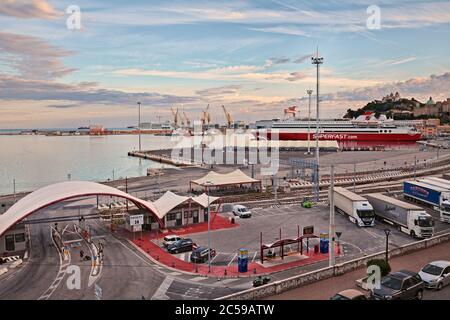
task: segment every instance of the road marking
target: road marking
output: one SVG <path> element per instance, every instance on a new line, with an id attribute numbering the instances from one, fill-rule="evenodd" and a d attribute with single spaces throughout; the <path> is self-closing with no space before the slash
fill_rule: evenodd
<path id="1" fill-rule="evenodd" d="M 203 277 L 199 276 L 201 277 L 197 277 L 190 279 L 190 281 L 197 282 L 207 279 L 207 277 Z"/>
<path id="2" fill-rule="evenodd" d="M 225 279 L 221 281 L 223 284 L 228 284 L 233 283 L 240 280 L 241 279 L 233 278 L 228 278 L 230 279 Z"/>
<path id="3" fill-rule="evenodd" d="M 151 300 L 168 300 L 169 298 L 166 294 L 170 286 L 174 280 L 174 279 L 170 277 L 166 277 L 159 287 L 158 288 L 152 297 Z"/>
<path id="4" fill-rule="evenodd" d="M 237 256 L 237 254 L 236 252 L 231 260 L 227 265 L 228 266 L 230 266 L 234 260 Z"/>
<path id="5" fill-rule="evenodd" d="M 217 254 L 211 259 L 210 263 L 211 263 L 216 259 L 219 254 Z"/>
<path id="6" fill-rule="evenodd" d="M 378 235 L 372 232 L 367 230 L 368 229 L 363 229 L 363 230 L 376 239 L 382 238 L 382 236 L 380 235 Z"/>
<path id="7" fill-rule="evenodd" d="M 175 272 L 169 272 L 168 274 L 175 276 L 179 275 L 183 274 L 182 273 L 174 271 Z"/>
<path id="8" fill-rule="evenodd" d="M 38 299 L 39 300 L 46 300 L 51 297 L 51 296 L 58 287 L 63 279 L 66 272 L 67 266 L 70 265 L 71 257 L 70 252 L 68 252 L 68 262 L 64 264 L 63 263 L 63 259 L 62 254 L 58 249 L 57 245 L 54 240 L 52 234 L 52 230 L 50 227 L 50 236 L 55 247 L 58 253 L 60 266 L 57 275 L 54 280 L 50 286 Z"/>

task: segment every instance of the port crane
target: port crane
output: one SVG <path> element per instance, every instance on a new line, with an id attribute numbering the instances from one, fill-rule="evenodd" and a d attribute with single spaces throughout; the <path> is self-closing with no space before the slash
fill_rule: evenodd
<path id="1" fill-rule="evenodd" d="M 191 124 L 191 122 L 189 118 L 185 112 L 183 110 L 183 114 L 186 121 L 186 124 L 189 128 Z"/>
<path id="2" fill-rule="evenodd" d="M 173 107 L 171 107 L 171 111 L 174 119 L 174 126 L 177 127 L 178 127 L 178 107 L 176 112 Z"/>
<path id="3" fill-rule="evenodd" d="M 206 108 L 202 113 L 201 120 L 202 125 L 205 125 L 207 122 L 208 126 L 209 126 L 211 119 L 209 112 L 209 105 L 210 107 L 209 103 Z"/>
<path id="4" fill-rule="evenodd" d="M 228 128 L 232 128 L 233 123 L 233 119 L 231 115 L 227 110 L 223 104 L 222 107 L 225 114 L 225 116 L 227 120 L 227 122 Z"/>

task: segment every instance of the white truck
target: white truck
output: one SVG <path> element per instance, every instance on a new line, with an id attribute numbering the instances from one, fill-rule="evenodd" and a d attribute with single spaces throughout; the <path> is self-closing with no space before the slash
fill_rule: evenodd
<path id="1" fill-rule="evenodd" d="M 350 221 L 354 223 L 358 226 L 363 227 L 374 226 L 375 220 L 375 214 L 373 208 L 367 199 L 342 187 L 334 187 L 334 202 L 335 210 L 340 213 L 348 216 Z"/>
<path id="2" fill-rule="evenodd" d="M 374 193 L 365 195 L 373 207 L 376 215 L 381 221 L 384 221 L 396 227 L 400 231 L 410 235 L 415 238 L 428 238 L 433 236 L 434 230 L 434 223 L 433 219 L 425 210 L 418 206 L 389 197 L 380 193 Z"/>

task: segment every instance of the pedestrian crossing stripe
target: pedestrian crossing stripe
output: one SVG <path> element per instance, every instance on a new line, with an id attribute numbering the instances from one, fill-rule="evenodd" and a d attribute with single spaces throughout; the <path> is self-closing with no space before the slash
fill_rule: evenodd
<path id="1" fill-rule="evenodd" d="M 21 258 L 18 256 L 11 256 L 7 257 L 3 257 L 3 261 L 6 262 L 11 262 L 19 260 Z"/>

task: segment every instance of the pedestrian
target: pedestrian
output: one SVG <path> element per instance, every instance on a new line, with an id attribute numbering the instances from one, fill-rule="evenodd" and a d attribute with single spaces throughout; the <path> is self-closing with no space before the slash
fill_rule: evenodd
<path id="1" fill-rule="evenodd" d="M 82 250 L 80 250 L 80 259 L 83 260 L 84 255 L 84 251 Z"/>

